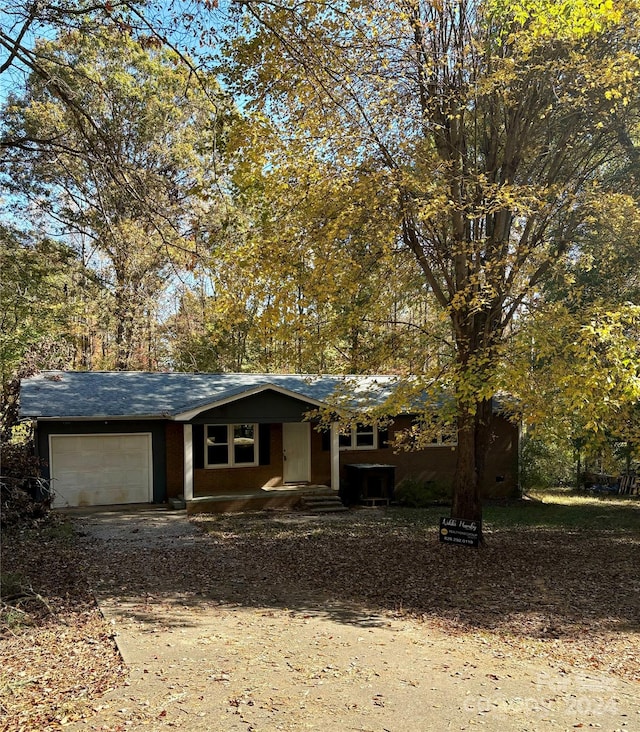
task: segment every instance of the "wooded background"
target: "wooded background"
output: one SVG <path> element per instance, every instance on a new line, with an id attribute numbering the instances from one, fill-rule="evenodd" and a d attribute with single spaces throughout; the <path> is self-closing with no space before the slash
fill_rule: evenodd
<path id="1" fill-rule="evenodd" d="M 435 412 L 425 403 L 422 439 L 435 420 L 458 429 L 457 516 L 476 516 L 489 410 L 496 394 L 527 427 L 523 464 L 528 482 L 573 480 L 577 462 L 604 471 L 629 470 L 637 457 L 639 376 L 639 167 L 640 59 L 638 3 L 603 0 L 474 0 L 311 2 L 44 2 L 23 1 L 4 11 L 0 25 L 0 76 L 3 90 L 0 135 L 1 366 L 6 420 L 11 379 L 43 368 L 412 374 L 419 390 L 448 389 L 456 409 Z"/>

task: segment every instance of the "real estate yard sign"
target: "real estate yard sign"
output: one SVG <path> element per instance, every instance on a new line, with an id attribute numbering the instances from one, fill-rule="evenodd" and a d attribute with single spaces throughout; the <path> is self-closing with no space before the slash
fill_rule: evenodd
<path id="1" fill-rule="evenodd" d="M 481 523 L 477 521 L 470 521 L 461 519 L 440 517 L 440 521 L 439 538 L 441 542 L 466 546 L 471 546 L 478 547 L 481 533 Z"/>

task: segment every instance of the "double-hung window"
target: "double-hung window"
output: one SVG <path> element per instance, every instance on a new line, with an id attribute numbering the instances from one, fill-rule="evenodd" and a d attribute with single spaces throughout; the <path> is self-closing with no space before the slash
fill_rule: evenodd
<path id="1" fill-rule="evenodd" d="M 372 425 L 362 425 L 358 424 L 355 427 L 342 431 L 339 436 L 339 445 L 341 450 L 357 450 L 376 449 L 378 446 L 378 432 L 376 426 Z"/>
<path id="2" fill-rule="evenodd" d="M 258 429 L 256 424 L 205 425 L 205 467 L 209 468 L 220 467 L 239 467 L 254 466 L 258 464 Z"/>

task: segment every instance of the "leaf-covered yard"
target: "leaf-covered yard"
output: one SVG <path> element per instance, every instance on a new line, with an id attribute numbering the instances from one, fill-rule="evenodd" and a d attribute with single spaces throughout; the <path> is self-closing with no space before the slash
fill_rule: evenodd
<path id="1" fill-rule="evenodd" d="M 126 673 L 109 628 L 100 614 L 88 582 L 89 568 L 94 559 L 82 550 L 69 524 L 54 516 L 45 521 L 20 529 L 7 530 L 2 532 L 2 578 L 0 694 L 0 730 L 40 730 L 59 729 L 68 721 L 90 713 L 102 692 L 125 681 Z"/>
<path id="2" fill-rule="evenodd" d="M 537 657 L 544 656 L 561 663 L 610 671 L 627 679 L 640 680 L 640 507 L 628 501 L 589 499 L 571 504 L 543 503 L 487 509 L 486 545 L 478 551 L 438 544 L 436 526 L 443 509 L 366 511 L 317 522 L 265 520 L 260 516 L 230 517 L 202 516 L 197 518 L 227 557 L 224 580 L 233 582 L 230 598 L 257 604 L 293 604 L 315 598 L 336 599 L 376 610 L 383 610 L 422 622 L 432 622 L 453 633 L 481 633 L 488 641 L 505 644 L 510 651 Z M 205 581 L 216 583 L 216 569 L 210 570 Z"/>
<path id="3" fill-rule="evenodd" d="M 595 669 L 640 682 L 640 508 L 637 499 L 558 498 L 546 495 L 546 500 L 486 508 L 486 545 L 478 550 L 440 545 L 437 539 L 437 520 L 443 509 L 413 510 L 399 509 L 363 510 L 321 517 L 279 512 L 197 517 L 193 520 L 207 534 L 196 542 L 165 545 L 114 541 L 108 545 L 70 533 L 58 522 L 3 536 L 3 576 L 24 589 L 31 588 L 17 611 L 3 605 L 2 667 L 0 671 L 2 730 L 56 729 L 99 708 L 101 692 L 125 682 L 126 675 L 107 626 L 95 606 L 92 591 L 107 596 L 146 598 L 149 602 L 229 605 L 319 612 L 339 618 L 347 610 L 384 613 L 458 636 L 470 634 L 506 656 L 541 661 L 556 668 Z"/>

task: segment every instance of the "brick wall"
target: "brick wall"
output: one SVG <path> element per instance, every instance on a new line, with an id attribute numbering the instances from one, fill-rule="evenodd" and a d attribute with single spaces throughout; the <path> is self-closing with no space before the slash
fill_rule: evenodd
<path id="1" fill-rule="evenodd" d="M 455 470 L 456 447 L 435 445 L 416 452 L 394 452 L 392 447 L 373 450 L 340 451 L 341 479 L 345 477 L 344 465 L 351 463 L 380 463 L 396 465 L 396 484 L 406 478 L 450 484 Z M 270 464 L 244 468 L 219 468 L 211 469 L 195 468 L 194 473 L 194 496 L 244 493 L 257 490 L 265 486 L 282 486 L 283 465 L 282 450 L 282 424 L 271 424 L 270 429 Z M 486 463 L 485 479 L 482 491 L 484 497 L 500 498 L 515 496 L 518 488 L 517 457 L 518 449 L 516 428 L 503 418 L 497 416 L 492 423 L 492 439 Z M 166 435 L 167 449 L 167 495 L 171 497 L 183 493 L 183 428 L 181 424 L 168 423 Z M 323 437 L 311 426 L 311 483 L 331 485 L 331 468 L 330 451 L 323 448 Z M 410 418 L 400 416 L 389 429 L 389 440 L 393 439 L 394 433 L 410 425 Z"/>

